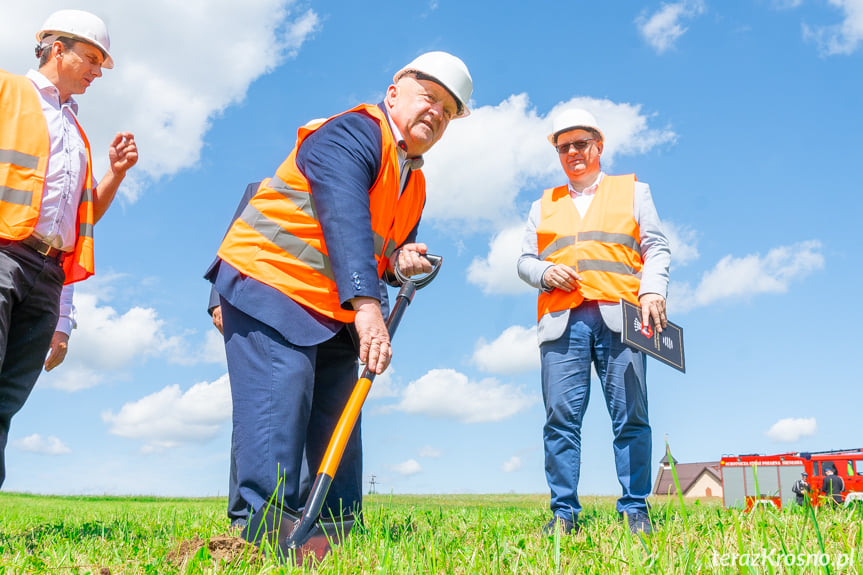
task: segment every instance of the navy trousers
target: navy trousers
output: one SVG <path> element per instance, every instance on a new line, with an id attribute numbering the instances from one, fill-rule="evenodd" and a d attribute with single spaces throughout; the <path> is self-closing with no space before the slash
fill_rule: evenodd
<path id="1" fill-rule="evenodd" d="M 222 297 L 222 316 L 233 408 L 233 451 L 240 497 L 256 512 L 271 501 L 297 511 L 302 510 L 310 488 L 308 477 L 316 473 L 337 422 L 358 377 L 358 360 L 350 335 L 345 328 L 321 344 L 306 347 L 293 345 L 272 328 L 235 308 Z M 362 455 L 360 425 L 358 421 L 349 441 L 322 510 L 322 515 L 338 517 L 360 511 L 362 494 Z"/>
<path id="2" fill-rule="evenodd" d="M 12 417 L 21 409 L 29 396 L 41 372 L 58 320 L 60 295 L 64 281 L 64 272 L 56 260 L 42 256 L 33 250 L 16 242 L 0 240 L 0 487 L 6 478 L 5 449 Z"/>
<path id="3" fill-rule="evenodd" d="M 241 498 L 239 492 L 233 435 L 232 433 L 230 460 L 228 490 L 228 507 L 227 514 L 232 526 L 244 527 L 247 523 L 249 512 L 249 505 Z"/>

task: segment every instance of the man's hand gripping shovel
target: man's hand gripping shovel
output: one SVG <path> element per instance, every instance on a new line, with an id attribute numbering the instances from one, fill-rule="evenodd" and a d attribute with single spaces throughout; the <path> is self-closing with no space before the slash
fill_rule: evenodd
<path id="1" fill-rule="evenodd" d="M 258 540 L 262 535 L 283 561 L 293 560 L 298 566 L 313 557 L 319 562 L 330 552 L 332 543 L 341 541 L 353 527 L 354 517 L 350 515 L 343 517 L 320 517 L 327 494 L 343 455 L 346 444 L 352 432 L 371 387 L 375 374 L 366 367 L 357 381 L 337 424 L 324 455 L 302 513 L 283 508 L 272 502 L 254 514 L 244 532 L 245 539 Z M 419 278 L 407 278 L 396 267 L 395 274 L 401 287 L 386 323 L 391 340 L 416 291 L 428 285 L 436 276 L 443 261 L 440 256 L 426 254 L 425 258 L 432 264 L 432 271 Z"/>

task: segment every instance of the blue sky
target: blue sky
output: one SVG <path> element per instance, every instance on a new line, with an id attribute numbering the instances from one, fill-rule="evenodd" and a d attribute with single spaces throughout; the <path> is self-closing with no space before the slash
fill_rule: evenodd
<path id="1" fill-rule="evenodd" d="M 538 352 L 535 337 L 535 295 L 515 274 L 521 230 L 529 205 L 547 187 L 565 182 L 555 153 L 545 140 L 554 112 L 572 103 L 593 110 L 607 135 L 603 164 L 609 173 L 634 173 L 650 187 L 673 247 L 670 318 L 685 329 L 687 374 L 651 360 L 647 370 L 655 472 L 667 438 L 679 461 L 717 460 L 723 454 L 860 447 L 861 377 L 849 362 L 858 347 L 856 290 L 862 276 L 851 258 L 860 226 L 860 98 L 863 63 L 863 0 L 788 0 L 645 2 L 470 3 L 447 0 L 376 4 L 271 0 L 135 3 L 83 0 L 73 6 L 98 13 L 109 25 L 115 65 L 80 98 L 80 119 L 94 146 L 98 174 L 104 173 L 107 144 L 115 130 L 134 131 L 142 159 L 96 231 L 97 275 L 77 288 L 79 328 L 73 332 L 66 364 L 40 379 L 29 401 L 12 422 L 5 490 L 73 494 L 225 495 L 230 427 L 229 387 L 221 342 L 205 311 L 209 286 L 202 278 L 246 184 L 271 175 L 291 149 L 299 124 L 381 98 L 394 72 L 422 51 L 447 50 L 463 58 L 474 76 L 473 116 L 455 122 L 425 160 L 429 197 L 420 236 L 445 262 L 438 280 L 417 295 L 394 340 L 395 357 L 388 373 L 378 379 L 364 411 L 365 476 L 375 476 L 379 493 L 545 492 Z M 33 35 L 49 12 L 72 5 L 54 1 L 5 2 L 0 20 L 0 67 L 21 74 L 34 65 Z M 617 494 L 609 420 L 597 381 L 584 426 L 582 494 Z"/>

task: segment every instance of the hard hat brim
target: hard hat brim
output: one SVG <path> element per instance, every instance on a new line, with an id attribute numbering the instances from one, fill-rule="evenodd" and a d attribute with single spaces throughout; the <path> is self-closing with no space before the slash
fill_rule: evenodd
<path id="1" fill-rule="evenodd" d="M 598 133 L 602 142 L 604 143 L 604 135 L 601 130 L 593 126 L 581 125 L 572 126 L 564 128 L 552 133 L 547 136 L 548 141 L 553 145 L 555 145 L 557 137 L 562 134 L 571 131 L 581 129 L 581 130 L 590 131 Z"/>
<path id="2" fill-rule="evenodd" d="M 64 31 L 48 30 L 43 30 L 36 34 L 37 41 L 41 44 L 44 38 L 49 36 L 53 36 L 69 38 L 73 40 L 91 45 L 99 49 L 104 57 L 101 67 L 107 69 L 114 69 L 114 61 L 110 54 L 105 47 L 95 40 Z"/>

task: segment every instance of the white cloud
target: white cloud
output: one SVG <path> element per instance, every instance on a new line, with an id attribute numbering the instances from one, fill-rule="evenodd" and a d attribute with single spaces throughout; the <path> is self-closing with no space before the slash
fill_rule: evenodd
<path id="1" fill-rule="evenodd" d="M 80 99 L 80 119 L 93 147 L 98 177 L 107 168 L 107 147 L 115 132 L 122 130 L 134 132 L 142 157 L 119 193 L 134 202 L 147 178 L 157 178 L 194 165 L 198 161 L 204 137 L 213 119 L 229 106 L 242 101 L 251 82 L 296 55 L 300 47 L 321 25 L 313 10 L 297 11 L 293 0 L 214 0 L 196 3 L 153 0 L 146 2 L 116 2 L 109 0 L 91 0 L 81 7 L 101 16 L 109 28 L 115 68 L 107 71 Z M 4 5 L 0 28 L 0 58 L 3 68 L 19 74 L 38 64 L 33 54 L 34 36 L 47 16 L 64 5 L 42 2 L 10 2 Z"/>
<path id="2" fill-rule="evenodd" d="M 405 389 L 401 401 L 392 408 L 409 413 L 458 420 L 467 423 L 476 423 L 500 421 L 508 418 L 536 402 L 538 398 L 528 395 L 521 389 L 509 384 L 502 384 L 491 378 L 475 382 L 468 379 L 465 375 L 450 369 L 436 369 L 429 372 L 416 381 L 410 383 Z"/>
<path id="3" fill-rule="evenodd" d="M 74 297 L 79 327 L 73 331 L 70 337 L 68 354 L 63 364 L 40 379 L 40 384 L 50 387 L 72 391 L 90 388 L 104 381 L 106 377 L 115 376 L 137 361 L 161 354 L 177 344 L 178 340 L 167 336 L 163 329 L 163 321 L 159 319 L 155 310 L 151 308 L 134 307 L 121 314 L 111 306 L 100 305 L 99 297 L 93 293 L 78 290 Z"/>
<path id="4" fill-rule="evenodd" d="M 427 445 L 420 449 L 419 454 L 420 457 L 429 458 L 438 458 L 442 456 L 442 451 L 429 445 Z"/>
<path id="5" fill-rule="evenodd" d="M 512 95 L 497 106 L 483 106 L 473 109 L 470 119 L 451 122 L 441 142 L 429 152 L 423 169 L 428 181 L 428 199 L 423 216 L 427 218 L 455 223 L 471 222 L 471 230 L 481 226 L 500 228 L 524 217 L 515 204 L 521 190 L 532 190 L 533 199 L 537 199 L 543 187 L 560 181 L 564 176 L 557 155 L 545 137 L 551 130 L 552 118 L 562 109 L 568 107 L 583 107 L 594 113 L 606 137 L 603 166 L 611 166 L 617 154 L 640 154 L 660 145 L 674 142 L 677 136 L 669 129 L 650 129 L 639 105 L 583 97 L 573 98 L 554 107 L 544 118 L 532 107 L 526 94 Z M 494 145 L 494 153 L 477 153 L 490 145 Z"/>
<path id="6" fill-rule="evenodd" d="M 398 396 L 398 389 L 395 383 L 394 375 L 395 371 L 391 364 L 383 374 L 376 375 L 372 383 L 372 386 L 367 399 L 380 399 Z"/>
<path id="7" fill-rule="evenodd" d="M 71 341 L 70 343 L 70 351 L 62 365 L 50 372 L 43 372 L 38 381 L 40 387 L 59 389 L 70 392 L 74 392 L 92 388 L 105 382 L 109 374 L 105 372 L 88 367 L 76 359 L 72 352 Z M 126 379 L 127 375 L 121 372 L 110 373 L 111 379 L 120 380 Z"/>
<path id="8" fill-rule="evenodd" d="M 604 168 L 611 167 L 618 155 L 637 155 L 644 154 L 657 147 L 676 143 L 677 135 L 668 128 L 648 128 L 648 117 L 641 112 L 641 105 L 613 102 L 607 99 L 599 100 L 591 98 L 574 98 L 567 102 L 560 104 L 553 109 L 549 116 L 553 118 L 562 109 L 572 107 L 584 108 L 593 113 L 606 138 L 602 156 L 602 164 Z M 562 169 L 557 161 L 556 168 L 562 175 Z"/>
<path id="9" fill-rule="evenodd" d="M 501 470 L 507 473 L 515 472 L 522 467 L 522 459 L 518 456 L 512 456 L 511 458 L 503 463 L 501 467 Z"/>
<path id="10" fill-rule="evenodd" d="M 444 137 L 428 154 L 424 169 L 428 183 L 428 199 L 423 216 L 429 218 L 496 222 L 512 220 L 514 216 L 514 201 L 521 187 L 531 179 L 549 173 L 557 163 L 556 155 L 545 139 L 545 121 L 531 108 L 526 94 L 512 96 L 496 106 L 484 106 L 473 109 L 470 119 L 454 121 L 450 124 Z M 493 153 L 478 152 L 492 145 Z"/>
<path id="11" fill-rule="evenodd" d="M 685 1 L 669 4 L 663 3 L 660 9 L 648 17 L 645 11 L 635 20 L 639 31 L 648 43 L 660 54 L 673 47 L 676 42 L 688 29 L 682 22 L 698 16 L 704 12 L 705 6 L 703 0 L 683 0 Z"/>
<path id="12" fill-rule="evenodd" d="M 122 282 L 122 276 L 108 274 L 105 278 L 97 276 L 83 284 L 78 284 L 74 297 L 78 327 L 70 335 L 68 353 L 61 366 L 40 376 L 39 385 L 51 388 L 75 391 L 91 388 L 109 379 L 124 379 L 128 368 L 154 357 L 163 357 L 173 363 L 188 365 L 207 363 L 225 364 L 224 343 L 219 333 L 214 329 L 206 332 L 203 343 L 190 339 L 194 332 L 181 335 L 169 335 L 165 329 L 165 324 L 155 309 L 136 306 L 122 312 L 104 303 Z"/>
<path id="13" fill-rule="evenodd" d="M 693 230 L 687 227 L 677 225 L 669 221 L 663 221 L 662 226 L 664 232 L 669 242 L 671 253 L 671 259 L 672 269 L 685 266 L 699 258 L 699 254 L 697 246 L 697 233 Z"/>
<path id="14" fill-rule="evenodd" d="M 87 354 L 87 363 L 99 369 L 114 370 L 127 366 L 137 357 L 156 355 L 175 344 L 175 340 L 168 337 L 163 330 L 164 323 L 153 308 L 132 307 L 122 314 L 112 307 L 99 305 L 99 297 L 92 293 L 78 292 L 75 297 L 75 303 L 78 313 L 78 328 L 73 334 L 75 347 Z"/>
<path id="15" fill-rule="evenodd" d="M 811 27 L 804 23 L 803 28 L 804 39 L 814 41 L 822 55 L 850 54 L 855 52 L 863 39 L 863 0 L 829 0 L 829 4 L 833 5 L 843 12 L 843 19 L 841 23 L 829 26 L 817 26 Z"/>
<path id="16" fill-rule="evenodd" d="M 46 455 L 60 455 L 72 452 L 60 439 L 54 436 L 50 436 L 44 437 L 39 434 L 33 434 L 23 438 L 12 442 L 14 447 L 21 451 Z"/>
<path id="17" fill-rule="evenodd" d="M 755 253 L 737 259 L 730 255 L 721 259 L 713 269 L 704 273 L 697 287 L 692 288 L 689 283 L 680 283 L 672 282 L 669 287 L 669 306 L 676 312 L 682 312 L 730 299 L 745 299 L 759 294 L 770 293 L 786 293 L 792 280 L 799 280 L 824 266 L 824 258 L 821 252 L 821 244 L 817 241 L 806 241 L 794 245 L 777 247 L 769 251 L 765 257 Z"/>
<path id="18" fill-rule="evenodd" d="M 777 442 L 794 442 L 798 440 L 802 437 L 814 435 L 817 430 L 816 418 L 812 418 L 786 418 L 778 421 L 765 433 L 769 438 Z"/>
<path id="19" fill-rule="evenodd" d="M 422 471 L 421 465 L 414 459 L 409 459 L 409 460 L 396 464 L 390 466 L 391 469 L 397 473 L 404 476 L 409 476 L 417 474 Z"/>
<path id="20" fill-rule="evenodd" d="M 201 353 L 199 359 L 206 363 L 215 363 L 227 366 L 223 335 L 214 328 L 206 332 L 205 337 L 205 342 Z"/>
<path id="21" fill-rule="evenodd" d="M 472 359 L 473 363 L 483 371 L 491 373 L 508 374 L 540 369 L 540 355 L 537 341 L 536 326 L 528 328 L 516 325 L 506 329 L 493 341 L 489 343 L 482 338 L 478 340 Z"/>
<path id="22" fill-rule="evenodd" d="M 467 268 L 467 278 L 468 282 L 481 287 L 484 293 L 513 294 L 527 293 L 535 290 L 519 278 L 517 271 L 517 262 L 521 252 L 521 244 L 524 231 L 524 223 L 505 228 L 494 236 L 490 242 L 488 255 L 484 258 L 475 258 Z"/>
<path id="23" fill-rule="evenodd" d="M 282 36 L 283 41 L 282 48 L 284 52 L 284 56 L 289 59 L 295 59 L 299 54 L 299 50 L 305 41 L 313 36 L 321 27 L 321 22 L 317 13 L 312 10 L 308 10 L 303 13 L 298 15 L 296 19 L 292 21 L 285 21 L 286 27 L 285 32 Z M 288 8 L 295 2 L 291 0 L 286 1 L 282 0 L 281 4 Z M 277 56 L 276 61 L 269 66 L 272 68 L 282 60 Z M 290 14 L 283 11 L 284 17 Z"/>
<path id="24" fill-rule="evenodd" d="M 145 444 L 142 451 L 149 452 L 178 446 L 182 444 L 203 442 L 215 436 L 231 416 L 231 400 L 228 373 L 211 383 L 203 382 L 194 385 L 184 393 L 176 383 L 137 401 L 124 404 L 117 414 L 110 410 L 102 413 L 102 420 L 109 425 L 112 434 L 131 439 L 142 440 Z"/>

